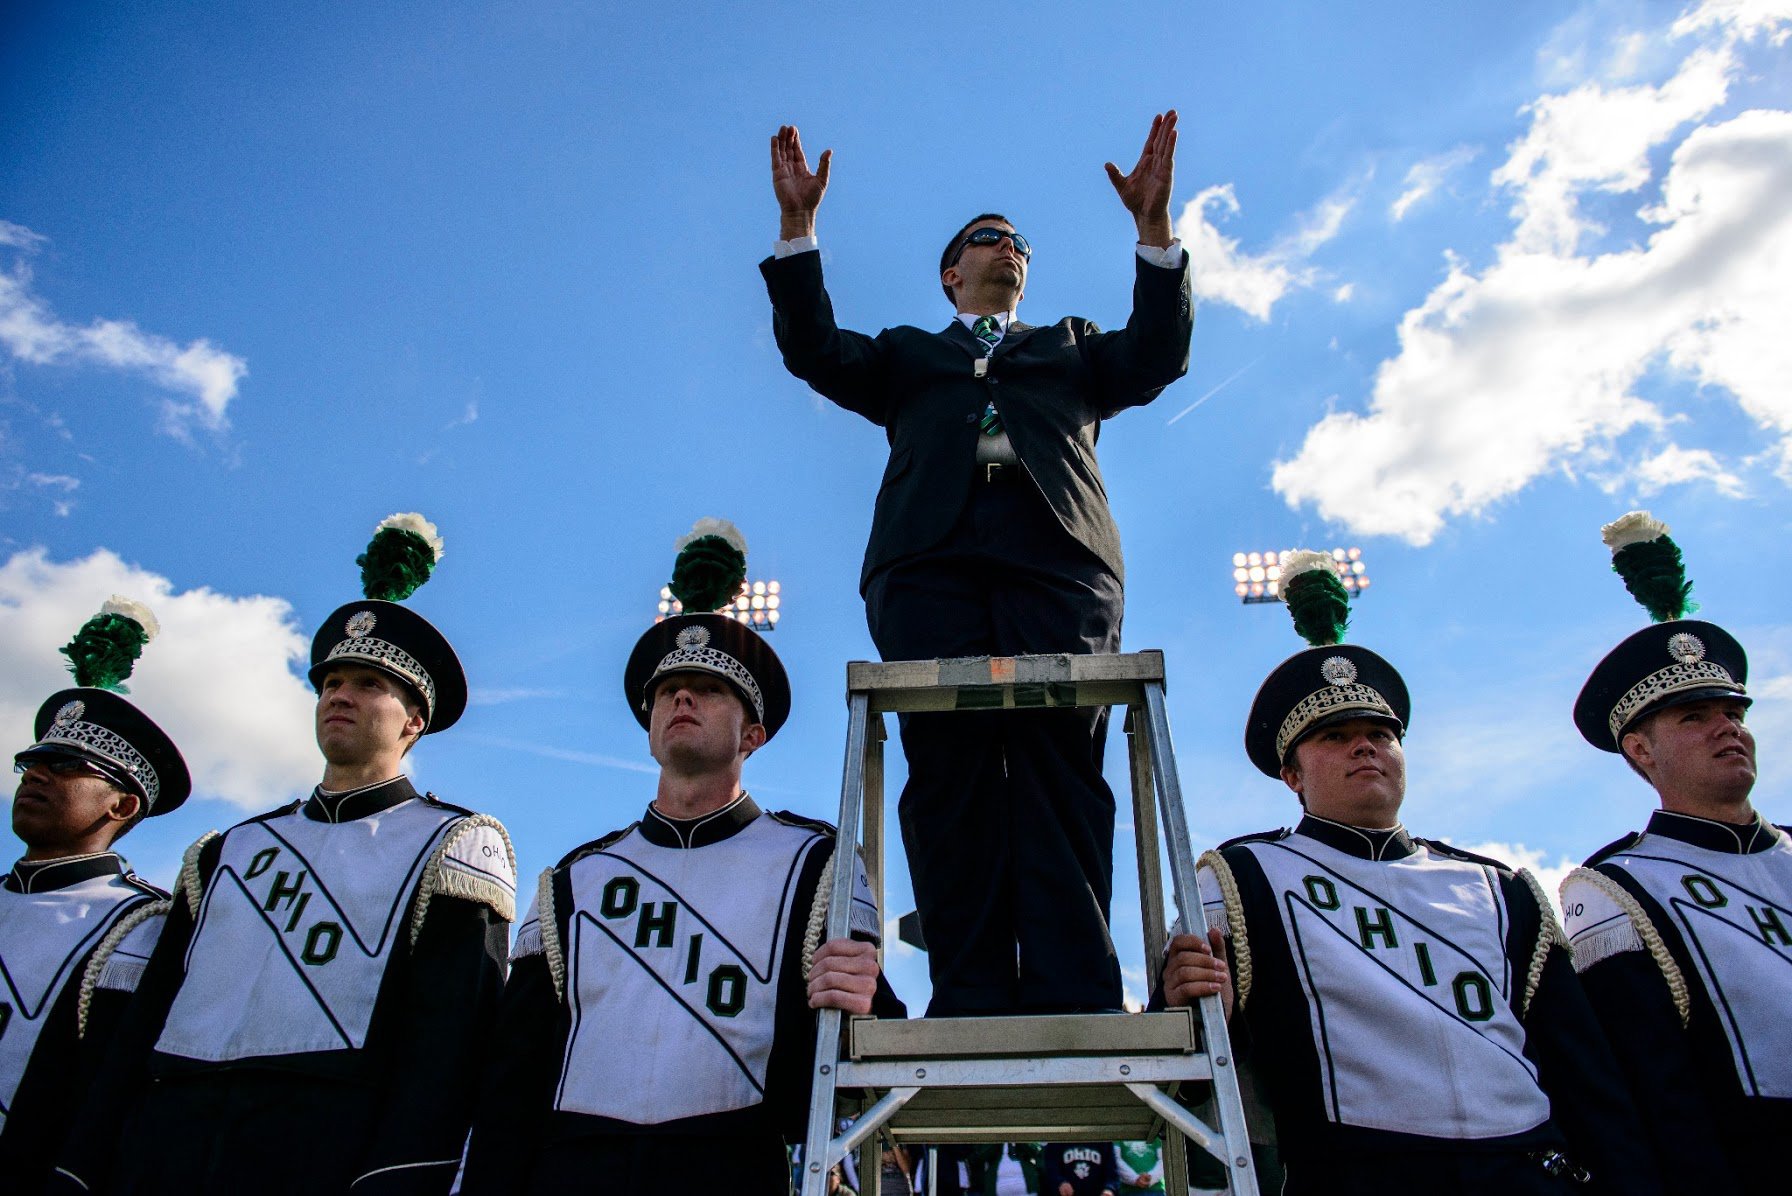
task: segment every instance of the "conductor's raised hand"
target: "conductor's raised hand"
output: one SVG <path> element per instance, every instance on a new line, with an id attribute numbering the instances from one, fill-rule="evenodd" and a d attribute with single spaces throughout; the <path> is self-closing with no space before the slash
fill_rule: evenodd
<path id="1" fill-rule="evenodd" d="M 1230 1021 L 1234 1005 L 1234 988 L 1225 956 L 1224 940 L 1218 928 L 1212 928 L 1204 937 L 1188 934 L 1178 935 L 1171 940 L 1163 972 L 1163 988 L 1166 1004 L 1172 1007 L 1193 1005 L 1201 998 L 1217 993 L 1221 996 L 1226 1017 Z"/>
<path id="2" fill-rule="evenodd" d="M 780 213 L 780 237 L 785 240 L 815 235 L 815 215 L 827 187 L 831 163 L 831 150 L 824 150 L 818 161 L 818 169 L 811 171 L 796 126 L 782 126 L 771 139 L 772 182 Z"/>
<path id="3" fill-rule="evenodd" d="M 813 954 L 807 990 L 809 1004 L 813 1009 L 832 1008 L 855 1014 L 869 1014 L 876 989 L 879 969 L 876 947 L 871 943 L 850 939 L 837 939 L 821 944 Z"/>
<path id="4" fill-rule="evenodd" d="M 1123 174 L 1113 162 L 1105 163 L 1105 169 L 1122 202 L 1135 219 L 1141 243 L 1167 248 L 1172 238 L 1169 204 L 1173 185 L 1177 114 L 1173 109 L 1155 117 L 1138 160 L 1131 172 Z"/>

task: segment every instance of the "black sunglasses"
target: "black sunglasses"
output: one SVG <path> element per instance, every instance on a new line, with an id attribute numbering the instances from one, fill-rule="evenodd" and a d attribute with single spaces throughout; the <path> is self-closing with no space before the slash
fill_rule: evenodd
<path id="1" fill-rule="evenodd" d="M 37 757 L 15 761 L 14 769 L 17 774 L 23 774 L 34 765 L 41 766 L 54 775 L 60 776 L 83 775 L 105 776 L 102 770 L 90 763 L 79 759 L 64 757 L 47 758 Z"/>
<path id="2" fill-rule="evenodd" d="M 980 228 L 966 235 L 948 266 L 953 265 L 962 257 L 965 247 L 973 244 L 981 246 L 994 246 L 1005 238 L 1011 242 L 1016 252 L 1024 259 L 1030 261 L 1032 250 L 1028 241 L 1021 233 L 994 228 Z"/>

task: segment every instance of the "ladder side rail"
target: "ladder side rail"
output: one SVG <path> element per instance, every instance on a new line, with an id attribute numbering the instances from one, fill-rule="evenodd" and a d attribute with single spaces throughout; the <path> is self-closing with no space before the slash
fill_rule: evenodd
<path id="1" fill-rule="evenodd" d="M 869 715 L 868 735 L 865 748 L 865 775 L 863 787 L 862 827 L 863 861 L 871 891 L 871 897 L 877 908 L 880 920 L 885 917 L 885 870 L 884 767 L 886 728 L 884 717 L 880 714 Z M 885 946 L 880 935 L 878 946 L 878 955 L 880 970 L 885 953 Z"/>
<path id="2" fill-rule="evenodd" d="M 849 693 L 849 721 L 835 849 L 836 859 L 830 890 L 824 941 L 846 937 L 850 929 L 850 905 L 855 869 L 852 865 L 862 812 L 869 701 L 867 693 Z M 826 1196 L 827 1157 L 835 1116 L 837 1063 L 839 1059 L 842 1015 L 838 1009 L 818 1010 L 810 1105 L 804 1149 L 803 1196 Z"/>
<path id="3" fill-rule="evenodd" d="M 1163 1148 L 1161 1157 L 1162 1167 L 1162 1177 L 1166 1193 L 1173 1192 L 1189 1192 L 1191 1187 L 1188 1181 L 1188 1139 L 1183 1133 L 1172 1131 L 1167 1120 L 1162 1138 Z"/>
<path id="4" fill-rule="evenodd" d="M 1167 941 L 1163 903 L 1163 884 L 1160 839 L 1156 812 L 1149 737 L 1140 706 L 1127 708 L 1125 726 L 1128 742 L 1144 954 L 1149 975 L 1151 960 L 1162 960 Z"/>
<path id="5" fill-rule="evenodd" d="M 1185 816 L 1162 683 L 1153 681 L 1144 685 L 1154 778 L 1158 791 L 1168 845 L 1176 903 L 1187 933 L 1206 934 L 1206 924 L 1196 876 L 1196 866 Z M 1213 1092 L 1223 1134 L 1232 1196 L 1257 1196 L 1258 1191 L 1238 1078 L 1221 997 L 1215 993 L 1198 1001 L 1205 1047 L 1214 1072 Z"/>

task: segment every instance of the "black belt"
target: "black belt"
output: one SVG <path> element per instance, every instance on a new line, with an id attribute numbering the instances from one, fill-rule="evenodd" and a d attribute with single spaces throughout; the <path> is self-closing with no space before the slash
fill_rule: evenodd
<path id="1" fill-rule="evenodd" d="M 986 484 L 1007 484 L 1018 480 L 1021 475 L 1019 465 L 997 462 L 978 463 L 976 476 L 978 480 Z"/>

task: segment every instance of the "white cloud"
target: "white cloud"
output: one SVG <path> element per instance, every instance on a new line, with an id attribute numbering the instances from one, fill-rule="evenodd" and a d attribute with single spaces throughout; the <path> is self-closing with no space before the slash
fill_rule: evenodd
<path id="1" fill-rule="evenodd" d="M 1650 153 L 1671 141 L 1681 127 L 1714 112 L 1738 66 L 1730 41 L 1691 48 L 1674 77 L 1662 85 L 1609 89 L 1590 84 L 1531 105 L 1531 126 L 1494 177 L 1514 190 L 1514 232 L 1482 272 L 1451 257 L 1445 279 L 1399 323 L 1399 352 L 1379 368 L 1367 412 L 1332 411 L 1314 425 L 1293 457 L 1276 465 L 1272 484 L 1290 505 L 1308 504 L 1359 534 L 1387 534 L 1425 545 L 1455 516 L 1480 514 L 1544 473 L 1586 460 L 1615 468 L 1616 485 L 1648 490 L 1693 480 L 1741 494 L 1742 479 L 1708 450 L 1682 447 L 1667 438 L 1672 415 L 1635 391 L 1652 372 L 1722 388 L 1776 440 L 1781 477 L 1792 483 L 1792 338 L 1792 203 L 1792 112 L 1758 109 L 1694 128 L 1674 147 L 1656 204 L 1638 204 L 1636 216 L 1656 228 L 1644 244 L 1591 253 L 1579 247 L 1601 230 L 1580 209 L 1587 193 L 1637 193 L 1650 176 Z M 1622 453 L 1617 439 L 1635 429 L 1644 435 L 1641 453 Z"/>
<path id="2" fill-rule="evenodd" d="M 1684 14 L 1673 26 L 1673 33 L 1680 35 L 1710 29 L 1727 29 L 1742 37 L 1752 37 L 1767 33 L 1772 45 L 1782 45 L 1792 33 L 1786 26 L 1792 23 L 1792 0 L 1707 0 Z"/>
<path id="3" fill-rule="evenodd" d="M 528 741 L 477 734 L 460 738 L 506 751 L 524 752 L 544 758 L 597 767 L 654 775 L 658 774 L 658 766 L 649 759 L 628 758 Z M 758 792 L 774 791 L 767 786 L 757 785 L 753 788 Z"/>
<path id="4" fill-rule="evenodd" d="M 1561 881 L 1579 862 L 1560 855 L 1551 861 L 1544 852 L 1515 843 L 1493 842 L 1463 844 L 1451 843 L 1462 850 L 1497 860 L 1513 868 L 1523 868 L 1529 870 L 1539 882 L 1559 918 L 1560 914 L 1558 892 Z"/>
<path id="5" fill-rule="evenodd" d="M 130 320 L 96 319 L 82 327 L 62 320 L 33 289 L 33 275 L 24 258 L 41 247 L 44 237 L 21 226 L 0 220 L 0 244 L 18 251 L 10 270 L 0 266 L 0 344 L 16 360 L 32 365 L 93 364 L 140 374 L 160 388 L 182 397 L 163 400 L 165 429 L 179 436 L 193 422 L 214 431 L 226 427 L 226 410 L 248 369 L 245 361 L 202 338 L 183 345 L 142 329 Z"/>
<path id="6" fill-rule="evenodd" d="M 1139 1012 L 1144 1009 L 1147 996 L 1153 987 L 1143 967 L 1123 965 L 1121 969 L 1122 975 L 1122 1008 L 1128 1012 Z"/>
<path id="7" fill-rule="evenodd" d="M 1478 155 L 1479 150 L 1469 146 L 1459 146 L 1445 153 L 1421 160 L 1409 168 L 1404 179 L 1402 191 L 1389 207 L 1389 216 L 1395 222 L 1401 221 L 1412 208 L 1437 191 L 1447 180 L 1450 175 L 1470 162 Z"/>
<path id="8" fill-rule="evenodd" d="M 921 952 L 900 937 L 900 917 L 893 917 L 884 919 L 883 928 L 883 946 L 886 954 L 904 958 L 918 956 Z"/>
<path id="9" fill-rule="evenodd" d="M 1736 62 L 1728 46 L 1696 49 L 1665 84 L 1615 88 L 1589 82 L 1566 94 L 1542 97 L 1527 107 L 1532 122 L 1525 136 L 1512 146 L 1507 160 L 1492 176 L 1494 183 L 1514 189 L 1513 215 L 1519 222 L 1512 241 L 1502 248 L 1503 254 L 1547 253 L 1572 254 L 1583 235 L 1603 231 L 1579 211 L 1582 190 L 1622 193 L 1638 191 L 1650 178 L 1648 151 L 1666 142 L 1680 126 L 1706 116 L 1724 101 Z"/>
<path id="10" fill-rule="evenodd" d="M 233 597 L 202 588 L 176 592 L 170 580 L 126 562 L 104 549 L 70 562 L 52 562 L 41 548 L 17 553 L 0 565 L 0 723 L 14 752 L 30 743 L 36 710 L 50 694 L 74 684 L 57 649 L 115 592 L 148 604 L 161 624 L 161 634 L 147 646 L 129 683 L 130 697 L 176 741 L 193 775 L 196 795 L 222 799 L 252 810 L 269 809 L 311 788 L 322 772 L 312 733 L 314 701 L 310 688 L 291 668 L 308 658 L 309 638 L 296 626 L 287 601 L 267 596 Z"/>
<path id="11" fill-rule="evenodd" d="M 34 251 L 45 243 L 47 239 L 26 227 L 0 219 L 0 244 L 27 251 Z"/>
<path id="12" fill-rule="evenodd" d="M 1198 299 L 1228 304 L 1261 321 L 1267 321 L 1274 304 L 1290 291 L 1315 284 L 1320 273 L 1307 263 L 1314 252 L 1336 236 L 1356 200 L 1345 193 L 1328 197 L 1298 219 L 1294 231 L 1259 256 L 1243 251 L 1237 239 L 1225 237 L 1207 215 L 1214 209 L 1223 218 L 1239 214 L 1241 209 L 1231 184 L 1207 187 L 1186 204 L 1175 223 L 1176 234 L 1190 254 L 1194 291 Z"/>
<path id="13" fill-rule="evenodd" d="M 1710 482 L 1719 492 L 1729 497 L 1740 497 L 1744 492 L 1742 481 L 1737 475 L 1723 468 L 1714 454 L 1707 450 L 1688 450 L 1669 446 L 1653 456 L 1638 463 L 1634 470 L 1637 493 L 1646 496 L 1651 495 L 1668 486 L 1702 480 Z"/>
<path id="14" fill-rule="evenodd" d="M 469 706 L 488 706 L 520 701 L 559 697 L 563 696 L 563 691 L 550 688 L 520 687 L 473 687 L 469 694 Z"/>
<path id="15" fill-rule="evenodd" d="M 1353 298 L 1355 291 L 1354 283 L 1345 283 L 1336 288 L 1333 293 L 1333 300 L 1341 304 L 1347 303 Z"/>
<path id="16" fill-rule="evenodd" d="M 60 489 L 65 492 L 71 492 L 79 487 L 80 479 L 68 475 L 48 474 L 33 472 L 27 474 L 25 480 L 32 485 L 42 488 L 51 488 Z"/>

